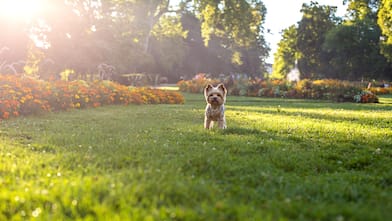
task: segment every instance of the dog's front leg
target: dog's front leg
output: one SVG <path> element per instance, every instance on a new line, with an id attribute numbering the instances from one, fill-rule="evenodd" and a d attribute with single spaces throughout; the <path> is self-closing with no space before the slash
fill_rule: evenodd
<path id="1" fill-rule="evenodd" d="M 218 120 L 218 127 L 221 129 L 226 129 L 226 124 L 225 117 L 222 117 L 222 118 Z"/>
<path id="2" fill-rule="evenodd" d="M 205 115 L 204 126 L 205 129 L 210 129 L 210 126 L 212 126 L 211 123 L 211 119 L 210 119 L 206 116 Z"/>

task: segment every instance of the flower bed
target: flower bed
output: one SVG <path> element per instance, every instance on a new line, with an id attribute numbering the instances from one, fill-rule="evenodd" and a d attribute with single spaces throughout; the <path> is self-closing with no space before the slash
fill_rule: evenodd
<path id="1" fill-rule="evenodd" d="M 370 90 L 369 91 L 375 94 L 379 95 L 392 94 L 392 87 L 372 87 L 368 89 Z"/>
<path id="2" fill-rule="evenodd" d="M 184 98 L 180 93 L 173 91 L 166 91 L 157 89 L 143 88 L 132 88 L 108 81 L 97 81 L 89 83 L 84 81 L 65 82 L 65 81 L 50 82 L 12 75 L 0 75 L 0 119 L 6 119 L 12 116 L 26 115 L 54 111 L 67 110 L 73 108 L 87 108 L 113 104 L 121 104 L 125 105 L 130 104 L 179 104 L 184 103 Z"/>
<path id="3" fill-rule="evenodd" d="M 239 79 L 232 79 L 224 81 L 230 95 L 249 96 L 272 97 L 298 98 L 307 99 L 322 99 L 327 100 L 357 102 L 363 103 L 378 102 L 378 98 L 372 90 L 363 90 L 361 86 L 353 82 L 330 79 L 316 80 L 314 81 L 306 79 L 296 82 L 291 82 L 284 80 L 266 80 L 241 78 Z M 194 79 L 187 81 L 180 81 L 178 84 L 181 92 L 201 93 L 204 86 L 210 83 L 215 84 L 220 80 L 206 78 L 204 75 L 198 75 Z"/>

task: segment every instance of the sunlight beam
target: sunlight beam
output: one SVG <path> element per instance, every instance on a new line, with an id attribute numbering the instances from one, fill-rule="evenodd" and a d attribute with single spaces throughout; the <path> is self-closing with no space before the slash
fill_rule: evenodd
<path id="1" fill-rule="evenodd" d="M 15 21 L 29 22 L 27 21 L 29 21 L 39 14 L 44 10 L 45 6 L 44 2 L 41 0 L 0 0 L 0 18 L 1 16 L 3 20 L 4 19 Z"/>

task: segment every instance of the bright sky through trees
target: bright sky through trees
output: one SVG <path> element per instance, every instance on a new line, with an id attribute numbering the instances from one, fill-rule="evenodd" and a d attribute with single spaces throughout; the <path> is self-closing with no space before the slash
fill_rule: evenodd
<path id="1" fill-rule="evenodd" d="M 297 23 L 301 19 L 301 15 L 300 11 L 302 6 L 302 4 L 306 3 L 310 4 L 311 0 L 262 0 L 265 5 L 267 9 L 267 13 L 265 25 L 265 30 L 269 30 L 269 33 L 266 33 L 265 37 L 271 49 L 270 55 L 266 62 L 273 63 L 273 55 L 277 49 L 277 45 L 281 37 L 281 31 L 289 26 Z M 338 6 L 337 15 L 342 16 L 345 14 L 347 6 L 343 5 L 343 0 L 316 0 L 319 4 L 324 5 Z M 180 0 L 171 0 L 171 5 L 175 6 Z"/>
<path id="2" fill-rule="evenodd" d="M 40 0 L 0 0 L 0 13 L 1 19 L 5 19 L 9 20 L 11 19 L 17 21 L 26 21 L 30 19 L 35 15 L 42 12 L 45 8 L 46 7 L 44 1 Z"/>
<path id="3" fill-rule="evenodd" d="M 265 37 L 271 48 L 270 56 L 267 61 L 269 63 L 273 63 L 273 55 L 277 49 L 277 44 L 281 37 L 281 31 L 289 26 L 297 23 L 301 18 L 301 13 L 300 11 L 303 3 L 309 3 L 312 1 L 308 0 L 262 0 L 267 9 L 267 14 L 265 26 L 265 30 L 270 30 L 270 33 L 265 35 Z M 347 6 L 342 5 L 343 0 L 316 0 L 321 5 L 329 5 L 338 7 L 337 14 L 338 16 L 342 16 L 345 14 Z"/>

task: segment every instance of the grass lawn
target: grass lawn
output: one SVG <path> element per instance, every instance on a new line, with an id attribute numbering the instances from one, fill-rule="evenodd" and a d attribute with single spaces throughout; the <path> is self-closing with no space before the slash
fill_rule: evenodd
<path id="1" fill-rule="evenodd" d="M 78 219 L 93 220 L 337 220 L 392 220 L 392 97 L 385 97 L 385 104 L 361 104 L 315 101 L 237 97 L 228 97 L 226 116 L 228 129 L 207 131 L 202 128 L 205 103 L 202 95 L 186 95 L 185 105 L 147 105 L 113 106 L 17 118 L 0 122 L 0 220 L 74 220 Z"/>

